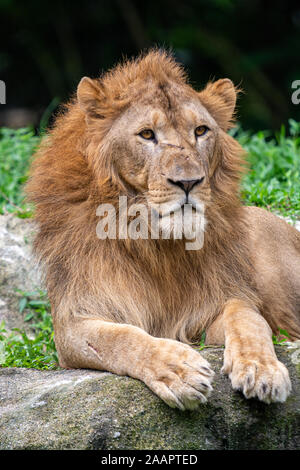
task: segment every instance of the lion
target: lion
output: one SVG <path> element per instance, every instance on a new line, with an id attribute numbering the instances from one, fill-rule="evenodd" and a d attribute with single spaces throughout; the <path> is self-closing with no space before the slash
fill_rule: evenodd
<path id="1" fill-rule="evenodd" d="M 272 337 L 281 329 L 287 330 L 292 340 L 300 337 L 300 233 L 283 220 L 263 209 L 243 206 L 238 192 L 245 167 L 244 151 L 228 131 L 233 125 L 238 90 L 230 79 L 218 79 L 198 92 L 190 86 L 184 68 L 165 50 L 151 50 L 135 59 L 126 60 L 97 79 L 84 77 L 78 85 L 77 92 L 58 115 L 34 159 L 27 187 L 27 195 L 36 206 L 35 217 L 38 229 L 33 247 L 44 270 L 46 287 L 52 307 L 55 341 L 61 367 L 95 369 L 140 379 L 170 407 L 191 410 L 206 402 L 211 392 L 214 373 L 209 364 L 193 346 L 206 331 L 206 344 L 225 345 L 223 373 L 228 375 L 234 390 L 240 390 L 246 398 L 256 398 L 266 403 L 284 402 L 291 392 L 291 383 L 287 369 L 276 357 Z M 120 196 L 126 196 L 128 207 L 137 203 L 157 212 L 159 221 L 171 220 L 170 238 L 99 238 L 95 232 L 99 220 L 97 208 L 110 203 L 118 213 Z M 192 205 L 192 224 L 197 207 L 203 206 L 202 216 L 205 220 L 199 229 L 204 237 L 200 249 L 186 250 L 186 236 L 175 237 L 174 212 L 181 212 L 186 205 Z"/>

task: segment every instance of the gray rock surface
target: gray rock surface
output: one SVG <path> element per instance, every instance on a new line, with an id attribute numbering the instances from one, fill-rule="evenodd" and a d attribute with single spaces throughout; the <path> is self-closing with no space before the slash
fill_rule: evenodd
<path id="1" fill-rule="evenodd" d="M 24 291 L 34 291 L 42 286 L 36 263 L 33 258 L 31 251 L 31 246 L 34 230 L 34 225 L 32 221 L 28 219 L 21 219 L 12 215 L 2 215 L 0 218 L 0 322 L 4 320 L 7 328 L 11 329 L 15 327 L 20 328 L 24 328 L 23 316 L 19 312 L 19 302 L 20 296 L 17 294 L 16 289 Z"/>
<path id="2" fill-rule="evenodd" d="M 253 399 L 247 400 L 238 392 L 233 392 L 228 378 L 221 375 L 219 371 L 222 364 L 223 349 L 205 349 L 202 353 L 211 363 L 216 372 L 213 392 L 207 404 L 203 405 L 196 411 L 182 411 L 169 408 L 145 386 L 139 381 L 126 377 L 119 377 L 109 373 L 86 370 L 72 370 L 40 371 L 29 369 L 0 369 L 0 449 L 157 449 L 171 450 L 210 449 L 300 449 L 300 344 L 294 345 L 289 349 L 281 346 L 276 348 L 280 359 L 288 366 L 293 386 L 293 393 L 284 404 L 275 404 L 267 405 Z M 294 361 L 290 360 L 293 353 Z"/>

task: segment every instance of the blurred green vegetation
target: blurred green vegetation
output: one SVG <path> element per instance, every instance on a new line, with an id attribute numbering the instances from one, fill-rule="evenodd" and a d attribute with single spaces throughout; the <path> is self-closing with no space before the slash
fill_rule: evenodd
<path id="1" fill-rule="evenodd" d="M 36 136 L 34 130 L 29 128 L 25 128 L 16 130 L 4 128 L 0 128 L 0 213 L 12 212 L 16 213 L 21 217 L 30 217 L 32 213 L 30 206 L 24 202 L 24 196 L 22 189 L 27 177 L 30 160 L 41 138 Z"/>
<path id="2" fill-rule="evenodd" d="M 0 110 L 21 106 L 37 110 L 40 116 L 53 100 L 64 100 L 75 90 L 79 80 L 84 75 L 97 76 L 125 56 L 135 55 L 145 48 L 155 46 L 171 48 L 176 56 L 187 68 L 193 85 L 201 89 L 209 79 L 228 77 L 245 90 L 239 101 L 239 116 L 245 128 L 257 131 L 261 129 L 278 129 L 282 123 L 287 127 L 288 117 L 300 122 L 300 106 L 291 103 L 292 82 L 300 79 L 300 3 L 287 0 L 282 2 L 251 0 L 183 0 L 88 0 L 81 2 L 72 2 L 68 0 L 28 0 L 22 3 L 15 0 L 0 0 L 0 78 L 7 84 L 7 105 L 2 105 Z"/>
<path id="3" fill-rule="evenodd" d="M 289 122 L 289 133 L 283 124 L 280 131 L 275 133 L 275 137 L 269 132 L 260 131 L 254 134 L 246 132 L 239 128 L 233 131 L 233 135 L 238 139 L 240 143 L 247 152 L 249 164 L 249 171 L 244 178 L 241 190 L 241 196 L 244 204 L 262 207 L 293 219 L 300 218 L 300 123 L 290 119 Z"/>

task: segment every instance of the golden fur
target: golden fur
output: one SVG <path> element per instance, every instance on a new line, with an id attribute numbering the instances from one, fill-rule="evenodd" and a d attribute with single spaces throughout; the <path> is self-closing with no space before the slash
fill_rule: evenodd
<path id="1" fill-rule="evenodd" d="M 300 338 L 300 237 L 298 232 L 276 217 L 260 209 L 242 207 L 239 198 L 239 185 L 243 167 L 243 152 L 239 144 L 226 133 L 232 124 L 237 91 L 228 79 L 209 84 L 201 93 L 189 87 L 185 73 L 172 57 L 161 51 L 151 51 L 146 55 L 118 66 L 97 80 L 82 79 L 76 95 L 63 109 L 38 152 L 27 187 L 29 198 L 36 204 L 36 218 L 39 228 L 34 247 L 44 267 L 47 288 L 52 305 L 56 342 L 61 364 L 70 367 L 90 367 L 128 374 L 141 379 L 170 405 L 182 408 L 193 408 L 209 394 L 212 374 L 207 363 L 201 362 L 201 381 L 194 377 L 200 396 L 190 396 L 191 392 L 178 385 L 178 378 L 187 373 L 181 363 L 175 378 L 165 371 L 153 378 L 163 363 L 162 356 L 166 350 L 187 354 L 191 362 L 200 360 L 188 346 L 155 337 L 190 342 L 197 341 L 203 331 L 207 330 L 207 340 L 219 344 L 225 341 L 230 319 L 244 311 L 242 324 L 251 337 L 251 324 L 258 326 L 247 350 L 251 361 L 251 354 L 256 348 L 254 336 L 265 330 L 260 340 L 272 349 L 268 338 L 280 328 L 287 329 L 293 339 Z M 130 204 L 142 201 L 149 206 L 181 197 L 182 191 L 168 182 L 193 178 L 193 172 L 205 181 L 193 190 L 193 197 L 205 204 L 206 223 L 203 249 L 196 251 L 187 251 L 183 240 L 99 240 L 96 235 L 97 216 L 96 210 L 100 203 L 112 203 L 118 211 L 118 196 L 126 195 Z M 227 365 L 224 369 L 231 377 L 233 386 L 244 391 L 245 396 L 255 396 L 267 402 L 285 399 L 290 389 L 288 378 L 272 380 L 275 373 L 262 369 L 262 378 L 258 389 L 252 376 L 253 384 L 250 391 L 244 387 L 246 372 L 237 374 Z M 161 130 L 162 140 L 151 144 L 130 133 L 138 121 L 144 119 Z M 227 360 L 230 351 L 234 350 L 237 364 L 247 341 L 247 333 L 237 332 L 227 348 Z M 209 134 L 195 143 L 186 128 L 209 123 Z M 147 359 L 152 361 L 151 373 L 145 375 L 139 366 L 147 360 L 141 353 L 147 348 Z M 141 335 L 143 345 L 150 343 L 148 348 L 137 347 Z M 273 357 L 274 371 L 280 363 Z"/>

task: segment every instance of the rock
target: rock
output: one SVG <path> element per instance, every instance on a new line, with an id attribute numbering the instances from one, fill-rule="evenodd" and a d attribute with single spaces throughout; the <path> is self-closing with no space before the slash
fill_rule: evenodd
<path id="1" fill-rule="evenodd" d="M 25 325 L 22 316 L 19 311 L 19 302 L 20 296 L 17 294 L 16 289 L 24 291 L 34 291 L 42 286 L 36 263 L 33 258 L 31 251 L 31 246 L 34 230 L 34 223 L 28 219 L 21 219 L 12 215 L 2 215 L 0 218 L 0 323 L 3 319 L 7 328 L 11 329 L 15 327 L 24 329 Z"/>
<path id="2" fill-rule="evenodd" d="M 228 378 L 220 374 L 223 353 L 222 349 L 208 348 L 201 352 L 211 363 L 216 373 L 213 392 L 207 404 L 203 405 L 196 411 L 182 411 L 169 408 L 142 383 L 128 377 L 120 377 L 109 373 L 89 370 L 69 370 L 43 371 L 9 368 L 0 370 L 0 449 L 121 449 L 171 450 L 234 449 L 300 449 L 300 344 L 292 343 L 289 347 L 277 346 L 278 356 L 289 368 L 294 391 L 285 404 L 275 404 L 267 405 L 253 399 L 247 400 L 238 392 L 233 392 Z"/>

